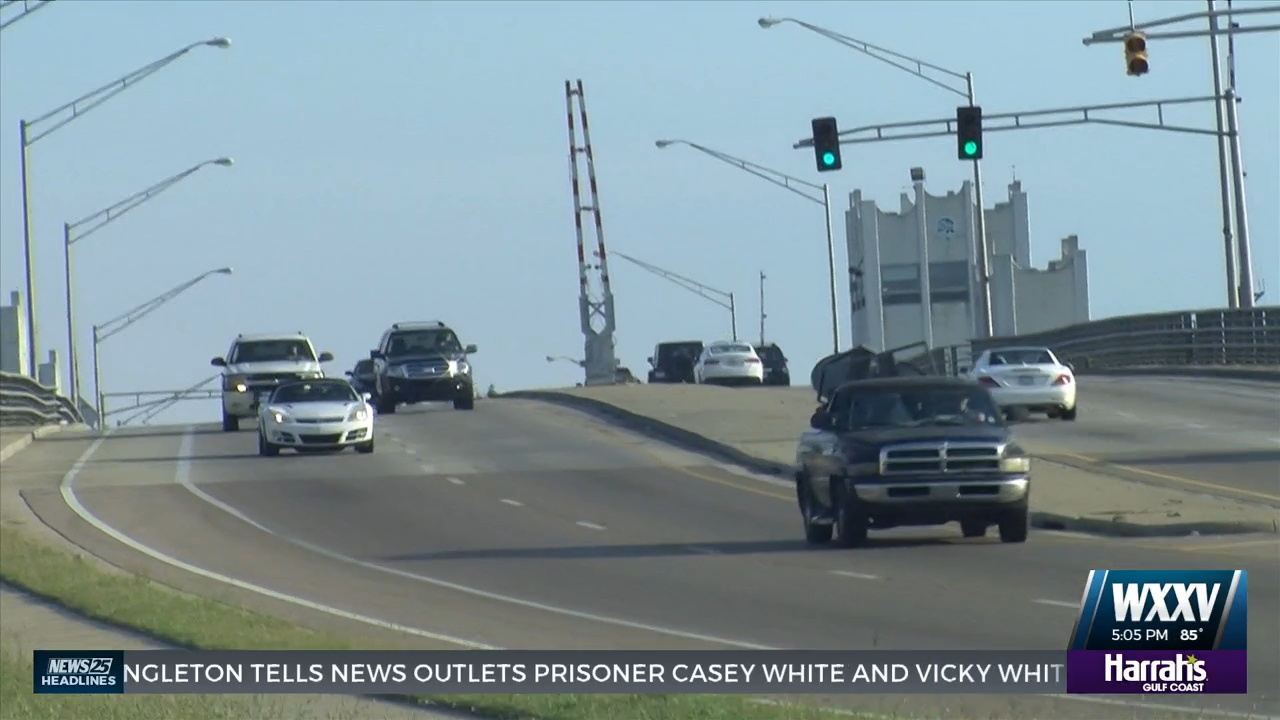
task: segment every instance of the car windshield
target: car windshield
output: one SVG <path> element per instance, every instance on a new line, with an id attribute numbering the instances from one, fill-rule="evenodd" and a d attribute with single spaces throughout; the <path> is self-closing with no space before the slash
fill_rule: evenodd
<path id="1" fill-rule="evenodd" d="M 721 345 L 712 345 L 709 352 L 714 355 L 727 354 L 753 354 L 754 352 L 750 346 L 745 344 L 725 344 Z"/>
<path id="2" fill-rule="evenodd" d="M 389 357 L 395 357 L 429 353 L 460 353 L 463 349 L 456 335 L 451 329 L 444 328 L 395 332 L 391 337 L 387 353 Z"/>
<path id="3" fill-rule="evenodd" d="M 702 343 L 693 342 L 689 343 L 676 343 L 659 345 L 657 359 L 659 363 L 673 360 L 677 358 L 694 358 L 702 351 Z"/>
<path id="4" fill-rule="evenodd" d="M 1055 364 L 1055 360 L 1047 349 L 1039 348 L 1010 348 L 1010 349 L 991 350 L 989 365 Z"/>
<path id="5" fill-rule="evenodd" d="M 355 402 L 359 399 L 352 387 L 348 383 L 337 381 L 326 382 L 293 383 L 279 387 L 272 396 L 271 402 L 275 404 L 288 404 L 318 402 L 331 402 L 342 403 Z"/>
<path id="6" fill-rule="evenodd" d="M 261 341 L 245 341 L 237 343 L 229 359 L 229 363 L 236 364 L 255 362 L 294 361 L 301 362 L 314 362 L 316 358 L 308 342 L 304 340 L 263 340 Z"/>
<path id="7" fill-rule="evenodd" d="M 858 389 L 847 393 L 834 403 L 839 427 L 845 430 L 855 430 L 877 428 L 903 428 L 927 426 L 980 426 L 1001 424 L 1000 413 L 988 393 L 980 388 L 956 387 L 914 387 L 897 389 Z"/>

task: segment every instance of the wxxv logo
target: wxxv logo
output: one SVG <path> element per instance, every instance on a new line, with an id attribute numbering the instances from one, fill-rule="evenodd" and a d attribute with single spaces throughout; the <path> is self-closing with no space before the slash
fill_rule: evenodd
<path id="1" fill-rule="evenodd" d="M 119 651 L 40 651 L 33 652 L 33 691 L 38 694 L 49 693 L 122 693 L 124 689 L 123 653 Z"/>
<path id="2" fill-rule="evenodd" d="M 1095 570 L 1090 572 L 1083 597 L 1080 615 L 1073 630 L 1069 650 L 1246 650 L 1247 576 L 1244 570 L 1153 571 L 1147 570 Z"/>
<path id="3" fill-rule="evenodd" d="M 1246 693 L 1247 607 L 1247 572 L 1242 570 L 1094 570 L 1089 573 L 1079 615 L 1070 639 L 1068 658 L 1068 691 L 1076 693 Z"/>

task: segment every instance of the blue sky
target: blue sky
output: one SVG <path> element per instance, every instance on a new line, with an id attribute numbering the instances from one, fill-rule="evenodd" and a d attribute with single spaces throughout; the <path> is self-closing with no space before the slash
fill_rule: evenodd
<path id="1" fill-rule="evenodd" d="M 934 195 L 958 188 L 969 172 L 948 138 L 846 147 L 843 172 L 818 176 L 810 151 L 790 149 L 816 116 L 836 115 L 844 126 L 948 116 L 958 103 L 942 90 L 793 26 L 759 29 L 761 15 L 792 16 L 975 75 L 979 102 L 988 113 L 1212 94 L 1207 38 L 1152 42 L 1150 75 L 1127 78 L 1118 45 L 1084 47 L 1084 35 L 1128 22 L 1122 2 L 516 2 L 58 2 L 4 31 L 0 53 L 0 290 L 23 289 L 17 124 L 193 41 L 227 35 L 231 50 L 202 48 L 35 145 L 31 154 L 41 344 L 64 348 L 60 227 L 204 159 L 232 155 L 234 168 L 208 168 L 77 246 L 77 303 L 85 368 L 90 328 L 205 270 L 230 264 L 235 275 L 210 279 L 102 345 L 104 386 L 108 392 L 184 388 L 215 371 L 208 364 L 240 332 L 305 331 L 345 369 L 368 352 L 387 325 L 398 320 L 444 318 L 479 349 L 478 380 L 506 388 L 573 384 L 580 371 L 546 355 L 582 355 L 563 87 L 566 78 L 585 81 L 608 247 L 738 294 L 742 333 L 758 333 L 757 273 L 768 273 L 768 335 L 786 348 L 800 377 L 829 347 L 824 230 L 817 206 L 687 149 L 654 149 L 656 138 L 682 138 L 832 186 L 839 207 L 854 188 L 894 209 L 912 166 L 924 166 Z M 1225 292 L 1215 142 L 1203 136 L 1086 126 L 994 134 L 988 139 L 984 164 L 989 205 L 1003 198 L 1014 167 L 1030 197 L 1034 264 L 1055 258 L 1059 238 L 1074 233 L 1089 252 L 1094 317 L 1223 305 Z M 1237 65 L 1255 274 L 1280 295 L 1280 44 L 1275 33 L 1239 37 Z M 727 312 L 617 259 L 612 266 L 619 356 L 638 374 L 659 339 L 727 336 Z M 1142 2 L 1135 5 L 1139 20 L 1204 10 L 1203 2 Z M 1172 110 L 1169 119 L 1211 128 L 1212 106 Z M 212 418 L 217 407 L 205 402 L 174 411 L 169 417 Z M 847 290 L 841 285 L 847 338 Z"/>

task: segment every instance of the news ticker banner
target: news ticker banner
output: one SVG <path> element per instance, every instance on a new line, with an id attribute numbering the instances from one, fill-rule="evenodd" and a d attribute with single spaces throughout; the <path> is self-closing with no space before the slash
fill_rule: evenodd
<path id="1" fill-rule="evenodd" d="M 1068 643 L 1068 693 L 1185 693 L 1230 694 L 1247 692 L 1247 572 L 1242 570 L 1093 570 L 1087 578 L 1080 611 Z"/>
<path id="2" fill-rule="evenodd" d="M 34 651 L 34 693 L 129 694 L 652 694 L 1056 694 L 1066 692 L 1066 654 L 1062 651 L 567 651 L 494 650 L 480 651 L 213 651 L 155 650 L 147 651 Z"/>

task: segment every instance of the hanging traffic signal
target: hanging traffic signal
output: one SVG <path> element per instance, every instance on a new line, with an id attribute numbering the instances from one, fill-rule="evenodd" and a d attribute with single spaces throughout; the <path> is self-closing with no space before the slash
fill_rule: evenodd
<path id="1" fill-rule="evenodd" d="M 1127 74 L 1131 76 L 1140 76 L 1149 73 L 1146 37 L 1143 33 L 1133 32 L 1124 37 L 1124 45 L 1127 69 Z"/>
<path id="2" fill-rule="evenodd" d="M 975 106 L 957 107 L 957 129 L 958 157 L 962 160 L 980 160 L 983 156 L 982 131 L 982 108 Z"/>
<path id="3" fill-rule="evenodd" d="M 818 171 L 823 172 L 840 170 L 842 166 L 837 120 L 834 116 L 812 119 L 813 144 Z"/>

